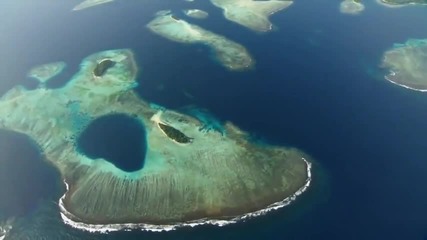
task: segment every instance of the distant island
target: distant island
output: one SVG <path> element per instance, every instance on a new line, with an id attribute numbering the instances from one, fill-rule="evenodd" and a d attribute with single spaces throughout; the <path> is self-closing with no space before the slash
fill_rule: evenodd
<path id="1" fill-rule="evenodd" d="M 427 91 L 427 39 L 411 39 L 403 44 L 395 44 L 393 48 L 385 52 L 382 63 L 382 67 L 388 69 L 389 73 L 384 77 L 388 80 L 393 83 L 406 88 L 418 91 Z"/>
<path id="2" fill-rule="evenodd" d="M 218 34 L 211 32 L 193 24 L 191 24 L 182 19 L 177 18 L 168 11 L 163 10 L 157 13 L 155 18 L 151 22 L 147 24 L 148 28 L 155 33 L 172 41 L 184 43 L 200 43 L 209 46 L 212 50 L 216 58 L 222 65 L 230 70 L 245 70 L 253 67 L 254 61 L 249 53 L 244 46 L 241 45 Z"/>
<path id="3" fill-rule="evenodd" d="M 216 6 L 223 9 L 224 16 L 229 20 L 253 30 L 260 32 L 264 32 L 272 30 L 273 24 L 269 21 L 268 17 L 273 14 L 288 7 L 292 5 L 293 1 L 289 0 L 266 0 L 262 1 L 248 0 L 210 0 Z"/>
<path id="4" fill-rule="evenodd" d="M 307 155 L 298 149 L 271 145 L 251 140 L 250 135 L 229 122 L 219 125 L 220 131 L 204 127 L 206 121 L 152 104 L 140 98 L 133 90 L 137 85 L 136 78 L 138 70 L 132 51 L 125 49 L 100 52 L 89 56 L 80 64 L 80 69 L 66 85 L 60 88 L 27 90 L 18 86 L 7 92 L 0 100 L 0 127 L 25 134 L 32 138 L 39 147 L 46 159 L 58 169 L 66 187 L 66 191 L 59 201 L 62 220 L 73 227 L 90 231 L 102 232 L 134 228 L 153 231 L 165 231 L 184 226 L 194 226 L 203 224 L 224 225 L 257 216 L 288 205 L 309 187 L 311 180 L 311 164 Z M 89 157 L 78 149 L 79 138 L 90 124 L 98 119 L 118 113 L 131 118 L 144 129 L 147 147 L 143 166 L 138 170 L 130 172 L 120 169 L 106 159 Z M 115 64 L 104 63 L 107 59 Z"/>

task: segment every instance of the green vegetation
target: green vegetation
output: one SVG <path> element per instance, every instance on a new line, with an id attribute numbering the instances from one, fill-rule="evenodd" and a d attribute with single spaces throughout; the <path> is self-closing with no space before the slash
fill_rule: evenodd
<path id="1" fill-rule="evenodd" d="M 191 143 L 193 139 L 185 135 L 185 134 L 178 130 L 168 125 L 162 124 L 163 123 L 158 123 L 159 126 L 168 137 L 179 143 Z"/>
<path id="2" fill-rule="evenodd" d="M 94 68 L 93 73 L 96 77 L 100 77 L 104 75 L 108 69 L 114 66 L 115 64 L 115 62 L 109 59 L 104 59 L 96 65 L 95 70 Z"/>

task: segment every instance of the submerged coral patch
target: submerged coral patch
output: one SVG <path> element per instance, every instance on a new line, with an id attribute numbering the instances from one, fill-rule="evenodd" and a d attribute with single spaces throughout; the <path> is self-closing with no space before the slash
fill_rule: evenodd
<path id="1" fill-rule="evenodd" d="M 341 13 L 347 14 L 351 14 L 355 15 L 361 13 L 365 8 L 365 7 L 361 1 L 362 0 L 343 0 L 340 5 L 340 9 Z"/>
<path id="2" fill-rule="evenodd" d="M 32 68 L 27 75 L 32 78 L 36 79 L 37 80 L 42 84 L 46 83 L 46 82 L 62 72 L 66 66 L 65 62 L 59 61 L 61 62 L 56 62 L 45 64 Z"/>

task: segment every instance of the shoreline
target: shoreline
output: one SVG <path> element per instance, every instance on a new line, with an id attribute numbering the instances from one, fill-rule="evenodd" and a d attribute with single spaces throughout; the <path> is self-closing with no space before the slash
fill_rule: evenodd
<path id="1" fill-rule="evenodd" d="M 171 231 L 183 227 L 195 227 L 201 225 L 213 225 L 221 227 L 255 217 L 264 215 L 271 211 L 279 209 L 289 205 L 296 200 L 298 196 L 299 196 L 307 190 L 311 183 L 312 177 L 311 169 L 313 164 L 304 158 L 301 159 L 306 163 L 307 177 L 304 185 L 293 194 L 280 201 L 273 203 L 262 209 L 252 212 L 233 217 L 229 220 L 207 219 L 207 218 L 172 224 L 158 225 L 154 224 L 136 223 L 110 224 L 89 224 L 72 220 L 72 218 L 77 219 L 74 215 L 66 210 L 63 202 L 69 189 L 68 183 L 64 180 L 63 181 L 66 186 L 66 191 L 63 196 L 59 199 L 58 206 L 59 204 L 61 218 L 64 223 L 74 228 L 85 231 L 95 233 L 102 233 L 106 234 L 110 232 L 121 231 L 139 230 L 143 231 L 156 232 Z"/>
<path id="2" fill-rule="evenodd" d="M 393 8 L 398 8 L 412 6 L 420 5 L 421 6 L 426 6 L 427 4 L 417 3 L 398 4 L 392 4 L 384 2 L 381 0 L 376 0 L 377 3 L 386 7 Z"/>
<path id="3" fill-rule="evenodd" d="M 404 88 L 407 89 L 420 92 L 427 92 L 427 89 L 419 89 L 411 87 L 408 86 L 394 81 L 390 79 L 386 76 L 384 76 L 385 79 L 390 82 L 396 85 Z"/>

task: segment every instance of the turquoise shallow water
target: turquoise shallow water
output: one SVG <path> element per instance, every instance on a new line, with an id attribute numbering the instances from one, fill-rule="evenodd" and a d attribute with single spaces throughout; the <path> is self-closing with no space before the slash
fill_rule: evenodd
<path id="1" fill-rule="evenodd" d="M 188 105 L 195 105 L 209 110 L 220 122 L 229 120 L 258 137 L 274 143 L 295 146 L 309 153 L 316 161 L 312 188 L 297 201 L 285 209 L 245 222 L 220 228 L 209 226 L 183 229 L 166 233 L 123 232 L 104 235 L 84 233 L 62 224 L 55 202 L 63 192 L 61 183 L 54 170 L 40 161 L 39 153 L 28 143 L 13 144 L 22 146 L 18 152 L 26 162 L 18 163 L 12 155 L 1 152 L 0 156 L 10 164 L 2 168 L 2 182 L 9 191 L 0 193 L 2 198 L 15 204 L 17 217 L 10 239 L 409 239 L 424 239 L 427 235 L 427 190 L 421 184 L 427 180 L 427 143 L 423 140 L 427 133 L 426 120 L 427 95 L 396 87 L 382 78 L 383 72 L 379 67 L 382 53 L 397 43 L 403 43 L 409 38 L 427 38 L 427 7 L 413 7 L 392 9 L 381 6 L 372 1 L 366 1 L 366 10 L 359 16 L 341 15 L 338 9 L 339 1 L 296 1 L 292 7 L 271 17 L 277 28 L 269 34 L 257 34 L 224 20 L 220 10 L 205 2 L 165 1 L 153 3 L 125 0 L 76 13 L 69 11 L 78 1 L 64 3 L 17 1 L 6 0 L 0 3 L 0 50 L 5 61 L 0 64 L 0 92 L 3 93 L 18 83 L 35 88 L 34 81 L 25 78 L 26 72 L 34 65 L 61 60 L 68 62 L 65 72 L 50 83 L 50 87 L 58 87 L 64 84 L 78 68 L 81 59 L 94 52 L 116 48 L 131 48 L 135 52 L 140 70 L 138 93 L 146 99 L 168 107 L 186 110 Z M 156 11 L 167 7 L 177 11 L 192 6 L 206 10 L 211 14 L 207 20 L 192 20 L 196 24 L 222 34 L 246 46 L 257 61 L 256 69 L 248 72 L 230 73 L 214 62 L 206 47 L 198 45 L 184 45 L 168 41 L 152 34 L 144 27 Z M 1 137 L 7 143 L 13 142 L 13 137 L 1 132 Z M 24 199 L 25 203 L 10 201 L 12 197 Z"/>

